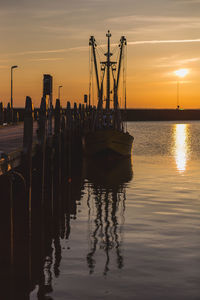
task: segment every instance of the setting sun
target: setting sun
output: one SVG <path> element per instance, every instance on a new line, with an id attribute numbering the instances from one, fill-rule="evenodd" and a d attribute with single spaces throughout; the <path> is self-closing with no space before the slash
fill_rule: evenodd
<path id="1" fill-rule="evenodd" d="M 182 78 L 186 76 L 189 72 L 188 69 L 181 69 L 177 70 L 174 72 L 177 76 Z"/>

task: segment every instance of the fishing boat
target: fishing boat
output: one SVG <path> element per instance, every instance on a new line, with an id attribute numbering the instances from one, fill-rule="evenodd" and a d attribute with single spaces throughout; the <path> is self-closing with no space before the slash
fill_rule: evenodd
<path id="1" fill-rule="evenodd" d="M 118 98 L 120 78 L 121 72 L 124 76 L 124 67 L 122 72 L 122 61 L 125 61 L 125 48 L 127 44 L 125 36 L 121 37 L 119 45 L 115 48 L 115 52 L 119 51 L 116 61 L 112 61 L 111 58 L 114 54 L 111 50 L 110 40 L 111 36 L 110 30 L 106 35 L 107 39 L 107 52 L 102 54 L 107 58 L 104 60 L 97 61 L 97 56 L 99 56 L 97 43 L 93 35 L 90 37 L 89 44 L 91 51 L 91 70 L 95 69 L 98 102 L 97 103 L 97 108 L 93 114 L 92 125 L 88 131 L 83 134 L 82 140 L 83 150 L 86 155 L 107 154 L 117 154 L 123 156 L 129 156 L 131 152 L 133 140 L 134 138 L 128 133 L 126 124 L 122 119 Z M 126 89 L 124 89 L 124 94 L 125 111 L 126 109 Z M 104 80 L 106 77 L 106 88 L 104 91 Z M 90 107 L 91 92 L 89 94 L 89 105 Z M 125 83 L 125 79 L 123 77 L 123 84 Z"/>

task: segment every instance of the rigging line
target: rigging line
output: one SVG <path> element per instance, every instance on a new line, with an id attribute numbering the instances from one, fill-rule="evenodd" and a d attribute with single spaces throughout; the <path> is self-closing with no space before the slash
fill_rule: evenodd
<path id="1" fill-rule="evenodd" d="M 122 95 L 123 103 L 122 107 L 124 105 L 125 101 L 125 52 L 123 47 L 122 52 L 122 56 L 123 72 L 123 76 L 122 74 L 123 78 L 122 89 Z M 123 120 L 122 125 L 124 127 L 125 122 Z"/>
<path id="2" fill-rule="evenodd" d="M 101 51 L 104 56 L 105 51 L 96 41 L 96 44 Z"/>
<path id="3" fill-rule="evenodd" d="M 98 50 L 96 49 L 97 56 L 99 60 L 98 64 L 99 63 L 100 65 L 101 59 L 101 58 Z"/>
<path id="4" fill-rule="evenodd" d="M 90 76 L 91 74 L 90 81 L 90 87 L 92 100 L 92 104 L 94 107 L 94 88 L 93 75 L 93 71 L 94 65 L 93 67 L 94 63 L 93 65 L 94 60 L 92 52 L 92 49 L 91 52 L 91 69 Z"/>
<path id="5" fill-rule="evenodd" d="M 89 103 L 92 103 L 90 102 L 91 98 L 91 47 L 89 47 Z"/>
<path id="6" fill-rule="evenodd" d="M 100 65 L 100 76 L 101 82 L 103 77 L 101 70 L 101 66 L 100 61 L 101 63 L 101 58 L 98 50 L 96 49 L 97 56 L 98 60 L 98 64 Z M 99 73 L 99 72 L 98 71 L 98 73 Z"/>
<path id="7" fill-rule="evenodd" d="M 126 130 L 127 132 L 127 110 L 126 112 L 127 106 L 126 91 L 126 87 L 127 73 L 127 45 L 125 48 L 125 115 L 126 113 L 125 118 L 125 122 Z"/>
<path id="8" fill-rule="evenodd" d="M 90 62 L 91 60 L 90 73 L 90 96 L 92 99 L 93 87 L 93 57 L 92 50 L 91 48 L 91 53 L 90 54 L 91 58 Z"/>
<path id="9" fill-rule="evenodd" d="M 93 67 L 92 67 L 92 102 L 94 107 L 94 76 L 93 76 Z M 93 65 L 92 65 L 93 66 Z"/>
<path id="10" fill-rule="evenodd" d="M 119 51 L 119 46 L 117 44 L 113 49 L 113 51 L 112 49 L 113 56 L 118 49 Z"/>

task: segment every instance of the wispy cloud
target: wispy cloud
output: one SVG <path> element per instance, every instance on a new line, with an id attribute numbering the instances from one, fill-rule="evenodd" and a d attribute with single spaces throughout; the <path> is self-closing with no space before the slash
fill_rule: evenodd
<path id="1" fill-rule="evenodd" d="M 75 51 L 84 51 L 88 50 L 88 47 L 82 46 L 77 46 L 79 47 L 66 48 L 60 49 L 44 50 L 33 50 L 21 52 L 11 53 L 6 54 L 9 56 L 20 56 L 29 55 L 46 54 L 52 54 L 65 53 Z"/>
<path id="2" fill-rule="evenodd" d="M 142 35 L 150 33 L 154 33 L 166 32 L 165 36 L 167 32 L 178 32 L 179 29 L 185 32 L 185 29 L 200 29 L 200 18 L 193 16 L 172 16 L 152 15 L 129 15 L 125 16 L 120 16 L 108 19 L 109 23 L 113 24 L 113 26 L 117 26 L 118 23 L 121 26 L 128 26 L 129 30 L 133 30 L 135 34 L 142 34 Z M 179 33 L 180 35 L 180 30 Z"/>
<path id="3" fill-rule="evenodd" d="M 200 57 L 196 57 L 184 58 L 180 59 L 179 55 L 172 55 L 168 57 L 163 57 L 159 58 L 155 61 L 154 66 L 157 68 L 177 68 L 181 68 L 185 67 L 195 69 L 193 68 L 197 68 L 197 62 L 200 62 Z"/>
<path id="4" fill-rule="evenodd" d="M 78 46 L 76 47 L 66 48 L 60 49 L 40 50 L 33 50 L 21 52 L 12 53 L 8 53 L 7 56 L 17 56 L 32 55 L 45 54 L 43 55 L 65 53 L 69 52 L 78 51 L 82 52 L 83 51 L 88 51 L 88 46 Z M 132 41 L 128 41 L 128 46 L 133 46 L 149 44 L 161 44 L 180 43 L 200 43 L 200 38 L 198 39 L 192 39 L 172 40 L 150 40 Z M 112 43 L 112 46 L 116 46 L 117 45 L 116 43 Z M 107 45 L 105 44 L 104 44 L 100 46 L 102 47 Z M 46 59 L 50 59 L 48 58 L 44 58 L 44 60 Z M 54 58 L 57 59 L 59 58 Z"/>
<path id="5" fill-rule="evenodd" d="M 186 22 L 198 22 L 200 21 L 199 18 L 193 17 L 178 17 L 164 16 L 160 16 L 136 15 L 129 15 L 127 16 L 122 16 L 111 18 L 108 19 L 109 22 L 114 23 L 125 23 L 136 22 L 141 23 L 139 22 L 146 23 L 166 23 L 171 22 L 175 23 Z"/>
<path id="6" fill-rule="evenodd" d="M 136 41 L 128 42 L 128 45 L 135 45 L 152 44 L 158 44 L 175 43 L 199 43 L 200 41 L 200 39 L 184 39 L 182 40 L 152 40 L 140 41 Z"/>
<path id="7" fill-rule="evenodd" d="M 38 58 L 34 59 L 29 60 L 31 61 L 61 61 L 65 59 L 63 58 Z"/>
<path id="8" fill-rule="evenodd" d="M 41 11 L 36 11 L 33 13 L 33 17 L 35 18 L 42 19 L 57 17 L 61 17 L 63 16 L 71 13 L 71 11 L 63 10 L 39 10 Z"/>
<path id="9" fill-rule="evenodd" d="M 194 63 L 198 61 L 200 61 L 200 57 L 197 57 L 193 58 L 189 58 L 181 60 L 180 59 L 177 63 L 181 64 L 179 65 L 184 65 Z"/>
<path id="10" fill-rule="evenodd" d="M 179 3 L 190 4 L 200 4 L 200 0 L 172 0 Z"/>

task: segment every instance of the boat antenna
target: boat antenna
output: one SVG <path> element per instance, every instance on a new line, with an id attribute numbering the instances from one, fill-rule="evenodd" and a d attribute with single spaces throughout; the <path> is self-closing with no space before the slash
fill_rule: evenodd
<path id="1" fill-rule="evenodd" d="M 107 49 L 108 49 L 106 54 L 105 54 L 107 57 L 107 93 L 106 106 L 106 110 L 109 110 L 110 108 L 110 64 L 111 66 L 110 62 L 110 58 L 112 54 L 110 52 L 110 40 L 111 34 L 109 30 L 108 29 L 108 34 L 107 32 L 106 36 L 108 39 Z"/>

